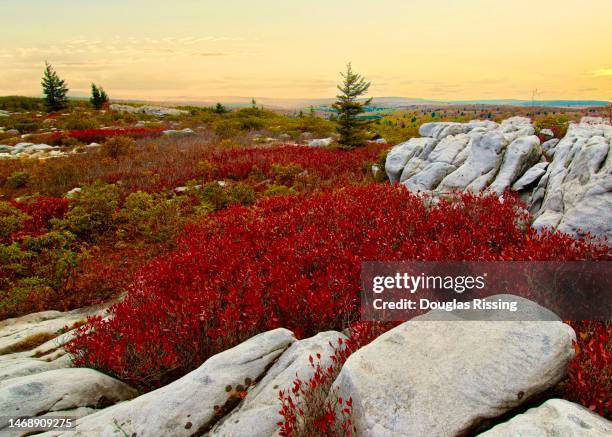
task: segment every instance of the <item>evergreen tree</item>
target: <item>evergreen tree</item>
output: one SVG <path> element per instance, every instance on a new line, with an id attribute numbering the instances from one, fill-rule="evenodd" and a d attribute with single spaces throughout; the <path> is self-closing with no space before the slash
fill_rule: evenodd
<path id="1" fill-rule="evenodd" d="M 219 114 L 223 114 L 229 111 L 223 105 L 219 102 L 218 102 L 213 110 L 215 113 Z"/>
<path id="2" fill-rule="evenodd" d="M 90 99 L 90 102 L 95 109 L 99 110 L 105 107 L 109 102 L 108 96 L 102 87 L 97 86 L 93 83 L 91 84 L 92 90 L 92 95 Z"/>
<path id="3" fill-rule="evenodd" d="M 64 80 L 61 80 L 51 65 L 47 62 L 45 62 L 46 66 L 41 84 L 45 98 L 46 107 L 49 112 L 53 112 L 61 110 L 67 107 L 68 101 L 67 97 L 68 87 Z"/>
<path id="4" fill-rule="evenodd" d="M 339 143 L 346 148 L 352 148 L 364 145 L 366 140 L 366 131 L 369 124 L 369 120 L 359 119 L 358 115 L 366 111 L 363 108 L 370 104 L 372 99 L 368 99 L 363 102 L 359 102 L 358 98 L 366 94 L 370 86 L 370 82 L 366 82 L 362 76 L 352 71 L 351 63 L 348 63 L 346 73 L 341 73 L 343 79 L 343 83 L 337 87 L 341 94 L 337 95 L 337 100 L 332 106 L 338 111 L 337 124 L 338 122 L 337 131 L 340 135 Z"/>

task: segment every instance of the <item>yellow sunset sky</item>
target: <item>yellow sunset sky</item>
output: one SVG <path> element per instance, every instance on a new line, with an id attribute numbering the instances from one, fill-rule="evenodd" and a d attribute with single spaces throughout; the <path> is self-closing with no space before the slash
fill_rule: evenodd
<path id="1" fill-rule="evenodd" d="M 397 96 L 436 99 L 481 99 L 504 98 L 531 99 L 532 89 L 540 90 L 539 99 L 612 99 L 612 0 L 487 0 L 450 0 L 428 1 L 404 0 L 227 0 L 219 1 L 197 0 L 158 1 L 154 0 L 0 0 L 0 94 L 40 95 L 39 82 L 46 59 L 69 84 L 72 96 L 87 95 L 91 81 L 101 84 L 113 98 L 164 100 L 195 100 L 218 96 L 293 98 L 333 97 L 340 72 L 348 61 L 372 82 L 371 96 Z"/>

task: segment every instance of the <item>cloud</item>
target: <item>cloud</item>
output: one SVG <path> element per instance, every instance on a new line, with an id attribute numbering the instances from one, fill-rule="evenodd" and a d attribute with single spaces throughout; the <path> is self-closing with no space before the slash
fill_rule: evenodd
<path id="1" fill-rule="evenodd" d="M 591 71 L 586 73 L 587 76 L 594 77 L 607 77 L 612 76 L 612 68 L 604 68 L 602 69 L 593 70 Z"/>
<path id="2" fill-rule="evenodd" d="M 215 52 L 197 52 L 193 53 L 194 56 L 207 57 L 214 57 L 227 56 L 228 54 L 229 53 Z"/>

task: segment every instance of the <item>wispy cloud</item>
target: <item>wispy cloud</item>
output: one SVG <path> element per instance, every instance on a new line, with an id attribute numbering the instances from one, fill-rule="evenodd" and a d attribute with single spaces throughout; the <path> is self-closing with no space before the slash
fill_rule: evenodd
<path id="1" fill-rule="evenodd" d="M 612 68 L 602 68 L 604 69 L 599 69 L 590 71 L 586 73 L 587 76 L 592 77 L 605 77 L 612 76 Z"/>

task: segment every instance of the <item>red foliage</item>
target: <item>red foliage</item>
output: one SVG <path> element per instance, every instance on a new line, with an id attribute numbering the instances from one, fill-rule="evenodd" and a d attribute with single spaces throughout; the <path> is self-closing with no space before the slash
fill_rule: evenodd
<path id="1" fill-rule="evenodd" d="M 550 260 L 600 259 L 607 257 L 607 248 L 559 234 L 538 233 L 533 229 L 519 225 L 525 218 L 517 199 L 508 196 L 502 203 L 496 196 L 460 195 L 456 200 L 442 200 L 433 206 L 401 187 L 372 185 L 345 188 L 332 193 L 266 199 L 252 208 L 233 207 L 210 216 L 200 224 L 187 228 L 175 251 L 155 260 L 140 272 L 126 299 L 112 308 L 111 320 L 93 319 L 69 347 L 78 364 L 96 368 L 144 389 L 160 386 L 195 368 L 213 354 L 232 346 L 256 333 L 278 327 L 287 327 L 303 338 L 328 329 L 340 330 L 358 318 L 361 261 L 368 260 Z"/>
<path id="2" fill-rule="evenodd" d="M 339 343 L 334 350 L 334 354 L 331 358 L 331 365 L 325 368 L 321 367 L 321 355 L 317 354 L 316 361 L 312 356 L 308 357 L 314 374 L 306 381 L 296 378 L 291 389 L 279 390 L 279 399 L 281 403 L 281 409 L 279 413 L 284 419 L 278 423 L 280 428 L 279 434 L 284 437 L 347 436 L 355 435 L 356 431 L 352 421 L 352 398 L 344 400 L 335 393 L 331 393 L 331 388 L 343 365 L 353 351 L 358 350 L 358 344 L 351 341 L 345 343 L 339 338 Z"/>
<path id="3" fill-rule="evenodd" d="M 259 168 L 267 177 L 274 177 L 271 168 L 272 164 L 279 164 L 283 165 L 296 164 L 309 172 L 313 172 L 333 185 L 341 179 L 350 179 L 354 180 L 356 171 L 361 172 L 362 165 L 366 162 L 375 160 L 380 152 L 388 145 L 371 144 L 369 146 L 348 151 L 287 145 L 271 148 L 214 149 L 205 159 L 217 167 L 218 173 L 210 176 L 210 180 L 215 177 L 240 180 L 246 179 L 255 167 Z"/>
<path id="4" fill-rule="evenodd" d="M 20 236 L 29 235 L 35 236 L 40 235 L 48 231 L 50 226 L 49 221 L 54 218 L 63 218 L 68 209 L 69 200 L 65 198 L 48 197 L 38 196 L 19 202 L 13 200 L 10 202 L 12 206 L 17 208 L 32 218 L 23 223 L 23 229 L 12 237 L 14 240 L 19 238 Z"/>
<path id="5" fill-rule="evenodd" d="M 569 400 L 580 403 L 595 412 L 609 419 L 612 418 L 612 367 L 612 322 L 570 322 L 577 334 L 577 340 L 574 344 L 576 351 L 576 355 L 569 365 L 568 371 L 569 377 L 564 388 L 564 397 Z"/>
<path id="6" fill-rule="evenodd" d="M 212 148 L 193 157 L 192 162 L 185 162 L 183 154 L 175 157 L 169 154 L 164 156 L 164 162 L 154 168 L 157 177 L 155 185 L 151 186 L 149 180 L 143 180 L 142 171 L 132 173 L 118 172 L 109 173 L 105 180 L 110 183 L 121 179 L 125 187 L 133 191 L 137 190 L 156 191 L 176 187 L 191 179 L 198 179 L 204 182 L 216 180 L 246 180 L 255 168 L 261 170 L 264 176 L 270 179 L 274 179 L 272 168 L 274 164 L 288 165 L 297 163 L 306 172 L 303 178 L 304 186 L 298 187 L 302 191 L 318 191 L 360 182 L 364 179 L 364 163 L 376 161 L 379 153 L 389 146 L 377 144 L 372 144 L 368 146 L 349 151 L 290 145 L 283 145 L 271 148 L 253 147 L 234 149 Z M 214 167 L 214 171 L 204 175 L 197 173 L 198 161 L 206 161 Z"/>

